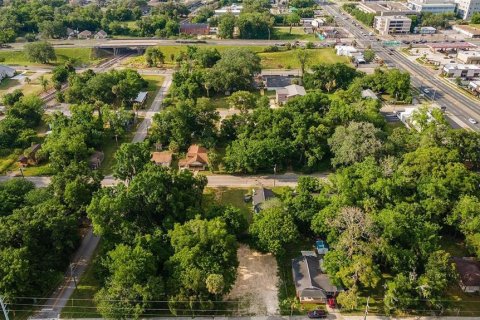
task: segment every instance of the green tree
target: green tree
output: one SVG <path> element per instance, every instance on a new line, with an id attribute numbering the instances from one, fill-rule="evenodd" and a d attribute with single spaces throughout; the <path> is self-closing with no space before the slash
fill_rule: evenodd
<path id="1" fill-rule="evenodd" d="M 37 42 L 31 43 L 26 44 L 24 50 L 28 60 L 32 62 L 36 62 L 46 64 L 52 61 L 56 61 L 56 55 L 53 47 L 50 43 L 46 42 Z"/>
<path id="2" fill-rule="evenodd" d="M 300 17 L 297 13 L 293 12 L 294 13 L 290 13 L 286 18 L 286 23 L 288 23 L 290 27 L 289 32 L 291 35 L 293 25 L 299 24 L 301 19 Z"/>
<path id="3" fill-rule="evenodd" d="M 119 179 L 124 180 L 128 183 L 138 174 L 143 170 L 146 165 L 150 160 L 150 153 L 149 148 L 147 143 L 143 142 L 137 143 L 126 143 L 122 144 L 116 152 L 114 156 L 115 162 L 113 166 L 113 173 L 114 177 Z"/>
<path id="4" fill-rule="evenodd" d="M 254 216 L 254 220 L 250 227 L 250 233 L 258 240 L 258 244 L 261 248 L 279 256 L 283 255 L 285 252 L 285 245 L 294 242 L 298 237 L 298 231 L 293 218 L 282 206 L 274 206 L 263 210 Z"/>
<path id="5" fill-rule="evenodd" d="M 363 161 L 366 157 L 373 156 L 379 156 L 383 148 L 383 144 L 381 138 L 381 130 L 375 128 L 372 124 L 363 122 L 351 122 L 347 127 L 341 126 L 336 128 L 335 132 L 328 141 L 330 148 L 334 155 L 332 162 L 334 166 L 350 164 Z"/>
<path id="6" fill-rule="evenodd" d="M 236 19 L 234 15 L 230 13 L 224 15 L 219 19 L 218 32 L 218 36 L 223 39 L 232 39 L 234 34 Z"/>
<path id="7" fill-rule="evenodd" d="M 364 57 L 366 62 L 372 62 L 375 58 L 375 52 L 373 50 L 369 49 L 368 49 L 364 51 Z"/>
<path id="8" fill-rule="evenodd" d="M 228 102 L 231 107 L 239 110 L 244 113 L 248 112 L 248 110 L 255 108 L 257 100 L 257 97 L 253 94 L 247 91 L 235 91 L 227 100 Z"/>

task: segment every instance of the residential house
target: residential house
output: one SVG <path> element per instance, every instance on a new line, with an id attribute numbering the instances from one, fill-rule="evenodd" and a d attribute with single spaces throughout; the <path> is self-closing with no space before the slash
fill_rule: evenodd
<path id="1" fill-rule="evenodd" d="M 88 30 L 85 30 L 81 32 L 77 35 L 78 39 L 90 39 L 92 36 L 92 32 Z"/>
<path id="2" fill-rule="evenodd" d="M 333 298 L 340 292 L 344 290 L 332 284 L 328 275 L 324 273 L 321 267 L 322 262 L 313 251 L 302 252 L 302 256 L 292 259 L 292 268 L 293 278 L 296 290 L 296 294 L 301 304 L 302 303 L 327 303 L 328 299 Z"/>
<path id="3" fill-rule="evenodd" d="M 205 170 L 208 165 L 208 150 L 205 148 L 195 144 L 190 146 L 187 151 L 186 158 L 179 160 L 179 169 L 186 169 L 194 171 L 198 171 Z"/>
<path id="4" fill-rule="evenodd" d="M 209 35 L 210 33 L 210 29 L 209 24 L 205 23 L 181 23 L 180 26 L 180 32 L 181 34 L 192 35 Z"/>
<path id="5" fill-rule="evenodd" d="M 257 189 L 253 189 L 252 194 L 252 201 L 253 209 L 255 213 L 259 213 L 261 210 L 262 204 L 268 200 L 271 199 L 275 198 L 275 195 L 272 190 L 268 189 L 262 187 L 262 188 Z"/>
<path id="6" fill-rule="evenodd" d="M 292 84 L 292 77 L 288 76 L 278 75 L 265 75 L 263 77 L 265 88 L 268 90 L 275 90 L 284 88 Z"/>
<path id="7" fill-rule="evenodd" d="M 69 39 L 73 38 L 77 36 L 77 31 L 73 29 L 69 28 L 66 29 L 66 34 Z"/>
<path id="8" fill-rule="evenodd" d="M 151 157 L 151 161 L 153 161 L 156 165 L 165 167 L 167 168 L 171 166 L 172 158 L 172 152 L 166 151 L 162 151 L 164 152 L 153 152 Z"/>
<path id="9" fill-rule="evenodd" d="M 107 39 L 108 35 L 104 30 L 99 30 L 94 36 L 95 39 Z"/>
<path id="10" fill-rule="evenodd" d="M 104 153 L 101 151 L 96 151 L 90 156 L 89 163 L 90 167 L 95 170 L 100 168 L 101 165 L 104 159 Z"/>
<path id="11" fill-rule="evenodd" d="M 230 6 L 226 6 L 215 10 L 215 16 L 221 16 L 227 14 L 232 14 L 238 17 L 243 9 L 243 6 L 241 5 L 233 4 Z"/>
<path id="12" fill-rule="evenodd" d="M 4 79 L 8 77 L 9 78 L 13 77 L 15 74 L 15 69 L 2 65 L 0 65 L 0 82 Z"/>
<path id="13" fill-rule="evenodd" d="M 480 292 L 480 262 L 474 258 L 468 257 L 454 257 L 453 260 L 455 264 L 457 271 L 459 275 L 459 284 L 461 288 L 464 292 L 469 293 Z"/>
<path id="14" fill-rule="evenodd" d="M 362 98 L 365 99 L 369 98 L 370 99 L 378 100 L 378 98 L 376 94 L 370 89 L 364 89 L 366 90 L 362 90 L 361 95 Z"/>
<path id="15" fill-rule="evenodd" d="M 146 92 L 140 91 L 137 96 L 133 101 L 133 103 L 140 104 L 138 105 L 143 105 L 146 101 L 148 96 L 148 92 Z"/>
<path id="16" fill-rule="evenodd" d="M 279 89 L 276 90 L 276 100 L 279 105 L 282 104 L 286 103 L 289 99 L 299 96 L 305 96 L 306 92 L 303 86 L 297 85 L 293 84 L 295 85 L 290 85 L 283 88 Z"/>

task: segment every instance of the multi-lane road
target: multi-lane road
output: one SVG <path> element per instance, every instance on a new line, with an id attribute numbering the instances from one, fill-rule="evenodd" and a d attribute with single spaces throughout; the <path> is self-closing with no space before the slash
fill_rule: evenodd
<path id="1" fill-rule="evenodd" d="M 364 47 L 370 46 L 383 61 L 389 66 L 401 69 L 410 73 L 411 77 L 412 85 L 422 91 L 427 87 L 431 93 L 425 95 L 442 107 L 446 107 L 447 115 L 451 115 L 460 126 L 464 127 L 468 127 L 476 131 L 480 130 L 480 125 L 471 124 L 468 120 L 470 118 L 480 120 L 480 102 L 474 98 L 464 94 L 452 85 L 448 84 L 430 69 L 411 61 L 400 52 L 396 50 L 384 48 L 382 44 L 377 41 L 376 38 L 367 34 L 369 31 L 360 26 L 355 25 L 352 21 L 342 14 L 339 7 L 335 4 L 324 5 L 325 10 L 334 17 L 339 25 L 348 29 L 355 37 L 357 42 Z"/>

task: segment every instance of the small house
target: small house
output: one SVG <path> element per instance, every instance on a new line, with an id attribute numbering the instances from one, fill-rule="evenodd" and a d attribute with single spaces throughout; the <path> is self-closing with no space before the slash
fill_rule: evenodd
<path id="1" fill-rule="evenodd" d="M 134 100 L 133 102 L 137 104 L 142 105 L 146 102 L 148 96 L 148 92 L 140 91 L 137 96 Z"/>
<path id="2" fill-rule="evenodd" d="M 252 194 L 252 201 L 253 209 L 255 213 L 259 213 L 262 209 L 261 207 L 263 203 L 270 199 L 276 198 L 275 197 L 275 195 L 272 190 L 268 189 L 262 187 L 262 188 L 257 189 L 253 189 Z"/>
<path id="3" fill-rule="evenodd" d="M 293 278 L 296 290 L 296 294 L 301 304 L 302 303 L 327 303 L 328 299 L 336 297 L 339 292 L 344 290 L 332 284 L 328 275 L 324 273 L 321 267 L 321 260 L 315 255 L 310 252 L 302 252 L 302 256 L 292 259 L 292 268 Z"/>
<path id="4" fill-rule="evenodd" d="M 279 89 L 276 90 L 276 100 L 278 104 L 282 104 L 286 103 L 289 99 L 299 96 L 305 96 L 306 92 L 303 86 L 297 85 L 290 85 L 283 88 Z"/>
<path id="5" fill-rule="evenodd" d="M 210 29 L 209 24 L 205 23 L 181 23 L 180 26 L 180 32 L 181 34 L 192 35 L 207 35 L 210 33 Z"/>
<path id="6" fill-rule="evenodd" d="M 208 152 L 206 148 L 200 146 L 195 144 L 189 147 L 185 158 L 179 160 L 179 169 L 186 169 L 194 171 L 200 171 L 205 170 L 208 165 Z"/>
<path id="7" fill-rule="evenodd" d="M 90 39 L 92 36 L 92 32 L 88 30 L 85 30 L 81 32 L 77 35 L 78 39 Z"/>
<path id="8" fill-rule="evenodd" d="M 76 37 L 78 32 L 76 30 L 69 28 L 66 29 L 66 34 L 69 39 Z"/>
<path id="9" fill-rule="evenodd" d="M 3 79 L 8 78 L 10 78 L 14 76 L 15 74 L 15 69 L 2 65 L 0 65 L 0 83 Z"/>
<path id="10" fill-rule="evenodd" d="M 95 151 L 91 156 L 89 160 L 89 164 L 91 168 L 95 170 L 99 169 L 104 159 L 104 153 L 100 151 Z"/>
<path id="11" fill-rule="evenodd" d="M 266 90 L 273 90 L 282 89 L 292 84 L 292 77 L 281 75 L 264 75 L 263 78 Z"/>
<path id="12" fill-rule="evenodd" d="M 172 152 L 166 151 L 162 151 L 164 152 L 153 152 L 151 157 L 151 161 L 155 163 L 156 165 L 168 168 L 169 167 L 171 166 L 172 158 Z"/>
<path id="13" fill-rule="evenodd" d="M 107 39 L 108 35 L 104 30 L 99 30 L 94 36 L 95 39 Z"/>
<path id="14" fill-rule="evenodd" d="M 459 275 L 459 284 L 461 288 L 464 292 L 469 293 L 480 292 L 480 262 L 474 258 L 470 257 L 454 257 L 453 260 L 455 264 L 457 271 Z"/>

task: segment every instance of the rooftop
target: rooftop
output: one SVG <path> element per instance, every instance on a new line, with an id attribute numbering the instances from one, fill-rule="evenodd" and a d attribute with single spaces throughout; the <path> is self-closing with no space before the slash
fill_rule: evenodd
<path id="1" fill-rule="evenodd" d="M 453 259 L 455 263 L 458 272 L 463 285 L 468 286 L 480 286 L 480 262 L 474 258 L 464 257 L 454 257 Z"/>
<path id="2" fill-rule="evenodd" d="M 473 34 L 474 35 L 480 35 L 480 29 L 467 25 L 456 25 L 452 27 L 453 29 L 466 31 Z"/>
<path id="3" fill-rule="evenodd" d="M 469 64 L 460 64 L 452 63 L 450 64 L 446 64 L 444 67 L 444 69 L 449 70 L 479 70 L 480 68 L 480 66 L 479 65 Z"/>

